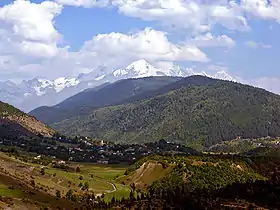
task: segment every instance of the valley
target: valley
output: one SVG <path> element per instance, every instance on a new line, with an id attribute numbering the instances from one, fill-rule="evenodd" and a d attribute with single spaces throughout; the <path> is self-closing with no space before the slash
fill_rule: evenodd
<path id="1" fill-rule="evenodd" d="M 250 157 L 234 155 L 174 155 L 167 155 L 163 156 L 157 155 L 148 156 L 137 161 L 131 165 L 123 164 L 105 165 L 56 160 L 49 161 L 42 155 L 31 157 L 27 153 L 1 152 L 0 157 L 1 161 L 0 174 L 0 206 L 5 208 L 18 209 L 38 209 L 43 208 L 54 209 L 59 207 L 71 209 L 84 207 L 94 209 L 125 207 L 133 206 L 135 207 L 151 205 L 158 208 L 173 205 L 170 199 L 176 199 L 176 205 L 186 205 L 198 208 L 199 206 L 218 205 L 224 209 L 229 206 L 238 208 L 258 207 L 265 209 L 277 205 L 277 203 L 267 203 L 271 200 L 258 200 L 245 194 L 239 194 L 239 199 L 233 199 L 226 194 L 215 194 L 225 190 L 230 189 L 231 194 L 236 192 L 230 187 L 259 183 L 265 184 L 280 172 L 280 163 L 278 158 L 264 157 Z M 217 203 L 212 195 L 221 197 Z M 214 200 L 205 199 L 209 196 Z M 195 199 L 191 203 L 188 199 Z M 277 173 L 272 173 L 275 169 Z M 262 193 L 257 191 L 253 193 Z"/>
<path id="2" fill-rule="evenodd" d="M 67 99 L 54 107 L 41 107 L 27 114 L 6 103 L 0 102 L 0 206 L 6 209 L 111 209 L 146 209 L 150 207 L 157 209 L 183 208 L 198 209 L 256 208 L 265 209 L 276 208 L 280 206 L 278 198 L 279 193 L 280 149 L 280 97 L 265 90 L 229 81 L 219 80 L 202 76 L 185 77 L 154 77 L 129 79 L 103 85 L 80 93 Z"/>
<path id="3" fill-rule="evenodd" d="M 280 0 L 0 0 L 0 210 L 280 210 L 280 60 L 278 56 L 280 52 Z"/>

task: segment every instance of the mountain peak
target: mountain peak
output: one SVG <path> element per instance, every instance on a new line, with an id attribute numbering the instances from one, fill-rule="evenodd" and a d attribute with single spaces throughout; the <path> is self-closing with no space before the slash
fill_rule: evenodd
<path id="1" fill-rule="evenodd" d="M 54 90 L 55 88 L 56 92 L 59 92 L 63 90 L 64 88 L 72 86 L 75 86 L 79 84 L 79 80 L 78 80 L 75 78 L 70 78 L 68 79 L 64 77 L 60 77 L 55 80 L 54 81 Z"/>
<path id="2" fill-rule="evenodd" d="M 127 67 L 118 69 L 113 72 L 113 75 L 116 77 L 120 77 L 135 78 L 145 77 L 154 76 L 159 76 L 159 74 L 161 71 L 153 66 L 145 60 L 144 59 L 140 59 L 140 60 L 135 61 L 129 65 Z"/>
<path id="3" fill-rule="evenodd" d="M 137 68 L 146 68 L 151 66 L 153 66 L 146 61 L 147 60 L 141 59 L 136 61 L 135 61 L 131 63 L 131 64 L 126 67 L 126 69 Z"/>

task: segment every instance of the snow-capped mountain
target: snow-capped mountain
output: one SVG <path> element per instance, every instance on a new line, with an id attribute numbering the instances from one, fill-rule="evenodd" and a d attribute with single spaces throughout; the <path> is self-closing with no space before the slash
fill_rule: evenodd
<path id="1" fill-rule="evenodd" d="M 201 75 L 202 75 L 216 79 L 226 80 L 230 81 L 237 82 L 237 80 L 226 72 L 224 71 L 220 71 L 216 72 L 214 75 L 210 75 L 204 72 L 201 73 Z"/>
<path id="2" fill-rule="evenodd" d="M 121 79 L 136 78 L 154 76 L 179 76 L 184 77 L 197 74 L 220 79 L 235 81 L 236 80 L 225 72 L 221 71 L 213 75 L 208 75 L 204 72 L 195 72 L 191 69 L 183 68 L 179 66 L 174 66 L 166 69 L 162 69 L 155 67 L 144 60 L 138 60 L 123 68 L 115 69 L 109 69 L 103 66 L 93 70 L 89 73 L 85 74 L 81 74 L 76 78 L 69 78 L 61 77 L 54 80 L 50 80 L 41 78 L 36 78 L 29 80 L 24 80 L 21 84 L 16 84 L 10 81 L 0 82 L 0 100 L 7 102 L 27 112 L 40 106 L 52 106 L 86 89 L 90 88 L 109 82 L 111 83 Z"/>

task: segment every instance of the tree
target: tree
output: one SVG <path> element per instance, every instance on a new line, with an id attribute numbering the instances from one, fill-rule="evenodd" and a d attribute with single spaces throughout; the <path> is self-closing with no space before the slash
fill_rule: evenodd
<path id="1" fill-rule="evenodd" d="M 35 182 L 32 178 L 31 182 L 31 186 L 35 187 Z"/>
<path id="2" fill-rule="evenodd" d="M 72 200 L 71 199 L 73 195 L 73 193 L 72 189 L 69 189 L 67 193 L 66 192 L 66 197 L 68 200 Z"/>
<path id="3" fill-rule="evenodd" d="M 61 198 L 61 193 L 58 189 L 56 192 L 56 196 L 58 199 Z"/>
<path id="4" fill-rule="evenodd" d="M 41 172 L 40 170 L 41 175 L 45 175 L 45 169 L 43 168 L 41 168 Z"/>
<path id="5" fill-rule="evenodd" d="M 131 202 L 135 201 L 134 192 L 132 190 L 130 193 L 129 199 L 130 197 L 130 201 L 133 201 Z"/>
<path id="6" fill-rule="evenodd" d="M 131 186 L 133 192 L 134 192 L 136 188 L 135 183 L 132 183 Z"/>
<path id="7" fill-rule="evenodd" d="M 111 200 L 111 203 L 114 205 L 116 202 L 115 196 L 113 196 Z"/>
<path id="8" fill-rule="evenodd" d="M 90 183 L 86 182 L 84 184 L 84 189 L 88 190 L 89 188 L 89 184 Z"/>

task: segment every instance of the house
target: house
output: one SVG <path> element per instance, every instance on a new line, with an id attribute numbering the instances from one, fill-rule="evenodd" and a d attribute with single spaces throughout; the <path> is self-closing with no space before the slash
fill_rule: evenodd
<path id="1" fill-rule="evenodd" d="M 37 160 L 41 159 L 41 155 L 39 155 L 33 158 L 36 160 Z"/>
<path id="2" fill-rule="evenodd" d="M 105 144 L 103 140 L 102 139 L 99 143 L 99 146 L 104 146 L 104 144 Z"/>
<path id="3" fill-rule="evenodd" d="M 98 160 L 97 163 L 100 164 L 108 164 L 110 162 L 107 160 Z"/>
<path id="4" fill-rule="evenodd" d="M 59 163 L 57 164 L 65 164 L 65 161 L 61 160 L 57 162 Z"/>

